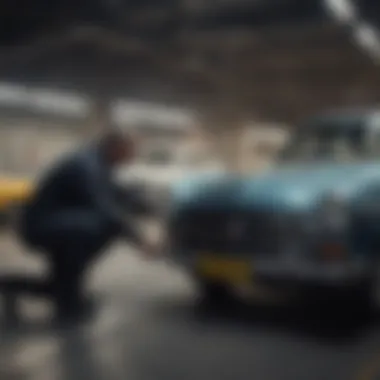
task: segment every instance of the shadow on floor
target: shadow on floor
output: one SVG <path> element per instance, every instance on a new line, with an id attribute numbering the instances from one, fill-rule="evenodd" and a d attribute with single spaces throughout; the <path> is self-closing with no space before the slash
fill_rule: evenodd
<path id="1" fill-rule="evenodd" d="M 329 313 L 329 310 L 320 310 L 317 306 L 313 308 L 301 302 L 295 302 L 284 304 L 266 304 L 258 302 L 248 303 L 236 301 L 218 305 L 213 305 L 199 298 L 189 302 L 176 301 L 172 299 L 157 299 L 152 304 L 149 312 L 153 319 L 156 315 L 160 319 L 170 320 L 174 323 L 195 323 L 201 327 L 226 328 L 237 328 L 248 333 L 252 330 L 263 329 L 268 329 L 272 331 L 287 332 L 299 336 L 303 336 L 316 341 L 332 344 L 342 344 L 353 343 L 369 331 L 380 326 L 380 309 L 375 310 L 369 315 L 359 315 L 361 316 Z"/>
<path id="2" fill-rule="evenodd" d="M 150 333 L 139 329 L 136 323 L 143 322 L 142 328 L 152 328 L 156 331 L 163 330 L 158 333 L 159 340 L 158 345 L 164 349 L 161 339 L 173 334 L 168 332 L 173 329 L 175 335 L 178 330 L 187 329 L 189 325 L 205 331 L 211 328 L 216 333 L 231 330 L 254 336 L 256 331 L 284 332 L 329 344 L 341 344 L 354 343 L 364 332 L 380 325 L 380 315 L 378 311 L 366 320 L 356 320 L 349 316 L 344 320 L 337 320 L 332 324 L 332 318 L 322 319 L 317 310 L 312 310 L 301 304 L 267 305 L 256 303 L 250 305 L 239 302 L 234 302 L 216 306 L 194 298 L 165 294 L 158 297 L 149 298 L 138 304 L 125 303 L 126 310 L 132 307 L 141 308 L 143 314 L 131 323 L 125 320 L 114 332 L 115 338 L 107 336 L 115 345 L 119 339 L 126 349 L 118 371 L 123 374 L 130 375 L 130 365 L 127 360 L 136 344 L 144 352 L 149 341 L 143 342 L 144 338 L 150 337 Z M 5 335 L 3 326 L 0 347 L 6 350 L 16 342 L 30 336 L 56 335 L 59 343 L 56 358 L 55 376 L 60 379 L 87 380 L 105 380 L 109 378 L 109 366 L 104 367 L 99 357 L 98 348 L 104 343 L 95 343 L 84 325 L 74 324 L 61 329 L 42 320 L 41 323 L 24 323 L 7 330 Z M 161 366 L 161 361 L 171 360 L 173 353 L 163 351 L 153 353 Z M 141 364 L 136 364 L 137 369 L 144 373 L 146 361 L 142 360 Z M 192 344 L 191 335 L 184 344 Z M 184 370 L 182 364 L 178 363 L 178 369 Z M 168 373 L 175 370 L 169 369 Z"/>

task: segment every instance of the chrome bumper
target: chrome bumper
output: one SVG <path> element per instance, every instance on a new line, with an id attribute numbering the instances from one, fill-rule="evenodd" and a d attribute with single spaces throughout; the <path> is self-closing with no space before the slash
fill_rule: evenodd
<path id="1" fill-rule="evenodd" d="M 272 260 L 256 259 L 251 257 L 239 258 L 239 260 L 247 260 L 251 266 L 252 270 L 252 281 L 255 282 L 271 283 L 276 284 L 310 285 L 335 286 L 339 287 L 359 283 L 370 277 L 372 271 L 369 263 L 359 262 L 332 263 L 302 262 L 295 260 L 279 260 L 281 259 Z M 173 256 L 175 262 L 185 269 L 191 272 L 196 271 L 196 266 L 200 255 L 192 254 L 177 254 Z"/>
<path id="2" fill-rule="evenodd" d="M 261 280 L 265 282 L 282 282 L 300 284 L 311 284 L 329 286 L 341 286 L 350 285 L 361 282 L 370 276 L 370 269 L 367 264 L 353 262 L 336 264 L 332 263 L 309 263 L 311 264 L 300 263 L 258 262 L 252 261 L 254 275 L 257 280 Z"/>

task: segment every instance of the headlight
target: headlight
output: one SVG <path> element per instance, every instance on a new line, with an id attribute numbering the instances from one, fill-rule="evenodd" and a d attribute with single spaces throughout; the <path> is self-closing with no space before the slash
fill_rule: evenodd
<path id="1" fill-rule="evenodd" d="M 348 206 L 344 198 L 337 194 L 333 193 L 327 195 L 322 198 L 318 206 L 316 215 L 318 222 L 319 226 L 330 231 L 339 231 L 343 230 L 347 227 L 349 220 L 349 213 Z"/>

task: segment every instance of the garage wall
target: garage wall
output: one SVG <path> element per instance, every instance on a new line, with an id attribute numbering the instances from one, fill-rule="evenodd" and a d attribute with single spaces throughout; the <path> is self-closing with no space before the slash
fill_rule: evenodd
<path id="1" fill-rule="evenodd" d="M 76 145 L 79 140 L 79 134 L 72 129 L 65 128 L 64 126 L 54 125 L 50 128 L 34 123 L 18 122 L 14 120 L 0 120 L 0 171 L 21 174 L 33 175 L 38 173 L 39 169 L 49 164 L 53 159 L 67 151 Z"/>

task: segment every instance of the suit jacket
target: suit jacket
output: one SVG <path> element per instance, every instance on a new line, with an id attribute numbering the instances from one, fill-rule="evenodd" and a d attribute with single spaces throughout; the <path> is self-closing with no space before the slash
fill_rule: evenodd
<path id="1" fill-rule="evenodd" d="M 26 207 L 23 214 L 21 224 L 26 227 L 37 223 L 47 216 L 58 215 L 63 210 L 89 210 L 104 218 L 111 223 L 120 225 L 129 238 L 137 242 L 141 240 L 133 228 L 133 220 L 127 221 L 128 209 L 132 211 L 136 202 L 132 192 L 123 192 L 119 186 L 112 179 L 112 168 L 104 159 L 99 148 L 95 145 L 91 145 L 69 154 L 61 159 L 45 172 L 37 184 L 35 192 L 30 202 Z"/>

